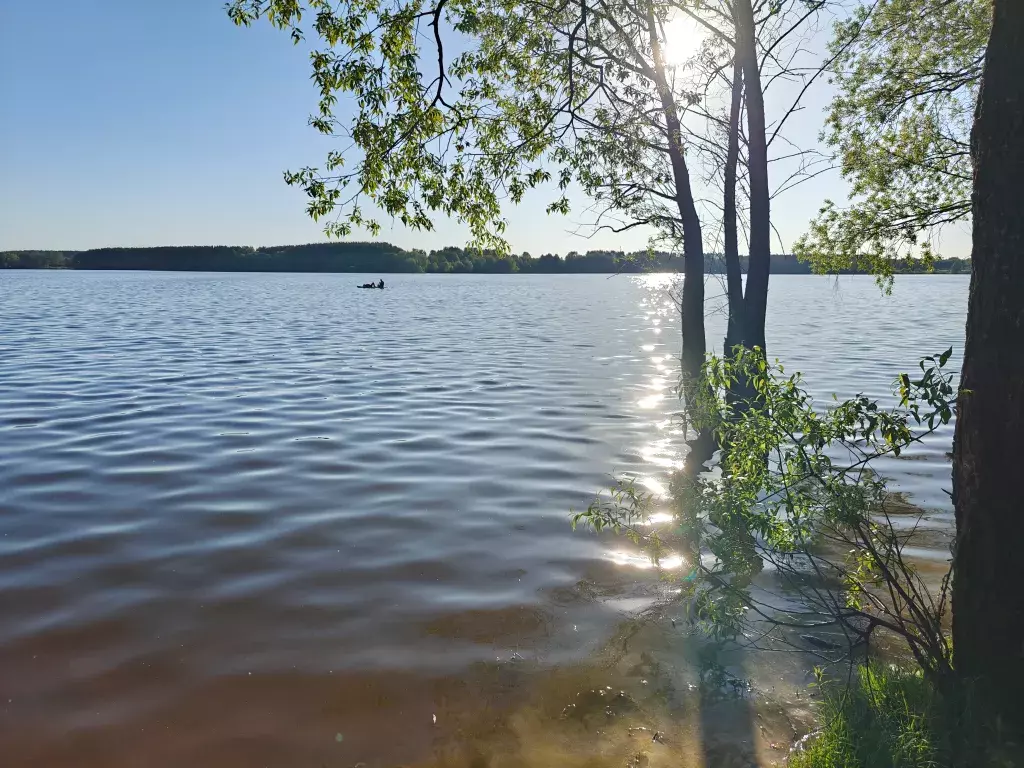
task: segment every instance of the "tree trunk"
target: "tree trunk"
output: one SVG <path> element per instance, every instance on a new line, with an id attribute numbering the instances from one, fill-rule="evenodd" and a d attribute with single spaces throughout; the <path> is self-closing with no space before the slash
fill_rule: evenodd
<path id="1" fill-rule="evenodd" d="M 737 55 L 734 63 L 730 115 L 728 128 L 726 161 L 724 171 L 723 226 L 724 234 L 724 254 L 726 270 L 729 317 L 724 353 L 729 356 L 736 345 L 744 345 L 745 333 L 742 273 L 739 254 L 736 203 L 737 170 L 739 153 L 739 126 L 742 98 L 742 71 L 740 59 Z"/>
<path id="2" fill-rule="evenodd" d="M 705 383 L 702 370 L 706 353 L 706 343 L 704 321 L 704 272 L 705 268 L 701 226 L 694 200 L 682 140 L 682 131 L 676 102 L 665 73 L 665 64 L 657 24 L 653 11 L 649 7 L 647 21 L 654 63 L 654 73 L 664 116 L 676 201 L 683 232 L 684 279 L 681 314 L 683 391 L 687 407 L 694 414 L 694 406 Z M 687 463 L 692 471 L 701 466 L 712 456 L 714 449 L 714 436 L 708 428 L 700 429 L 697 439 L 691 442 Z"/>
<path id="3" fill-rule="evenodd" d="M 704 256 L 701 239 L 700 221 L 694 214 L 688 224 L 684 224 L 684 279 L 682 297 L 681 319 L 683 347 L 682 356 L 684 374 L 692 383 L 699 380 L 706 353 L 706 344 L 704 322 Z"/>
<path id="4" fill-rule="evenodd" d="M 705 268 L 701 226 L 690 189 L 688 172 L 681 151 L 673 154 L 673 159 L 680 213 L 683 224 L 684 279 L 681 308 L 683 393 L 688 411 L 692 418 L 700 418 L 698 403 L 701 393 L 706 386 L 703 374 L 703 368 L 706 352 L 706 342 L 704 322 L 704 272 Z M 715 447 L 714 433 L 705 425 L 700 425 L 695 440 L 690 441 L 686 464 L 687 472 L 697 473 L 713 455 Z M 678 136 L 679 126 L 675 120 L 675 131 Z"/>
<path id="5" fill-rule="evenodd" d="M 682 131 L 676 103 L 667 79 L 657 24 L 652 11 L 648 12 L 648 24 L 654 62 L 654 70 L 665 122 L 676 200 L 683 232 L 684 280 L 681 321 L 683 341 L 682 361 L 684 377 L 696 382 L 699 378 L 706 351 L 704 324 L 704 256 L 700 221 L 696 209 L 682 143 Z"/>
<path id="6" fill-rule="evenodd" d="M 953 481 L 957 533 L 954 557 L 953 626 L 955 670 L 985 724 L 994 726 L 1019 744 L 1024 734 L 1024 707 L 1020 699 L 1024 684 L 1024 554 L 1024 504 L 1018 475 L 1024 462 L 1024 139 L 1024 1 L 994 0 L 992 26 L 972 134 L 973 186 L 973 254 L 964 357 L 955 439 Z"/>
<path id="7" fill-rule="evenodd" d="M 755 38 L 756 33 L 751 0 L 735 0 L 734 8 L 737 54 L 742 64 L 748 126 L 748 169 L 750 185 L 750 250 L 744 304 L 745 341 L 748 347 L 759 347 L 765 351 L 765 324 L 770 267 L 771 232 L 770 225 L 770 207 L 764 101 Z"/>

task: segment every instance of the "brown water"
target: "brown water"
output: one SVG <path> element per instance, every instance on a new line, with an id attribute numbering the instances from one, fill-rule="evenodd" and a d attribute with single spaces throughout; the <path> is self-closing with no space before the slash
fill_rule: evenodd
<path id="1" fill-rule="evenodd" d="M 681 459 L 672 395 L 680 340 L 667 278 L 394 276 L 383 293 L 355 291 L 361 276 L 7 272 L 0 272 L 0 760 L 4 766 L 189 766 L 504 765 L 727 764 L 723 745 L 750 744 L 731 755 L 769 754 L 802 720 L 796 691 L 771 691 L 775 677 L 798 680 L 779 665 L 746 670 L 764 697 L 722 700 L 701 684 L 691 657 L 699 644 L 666 621 L 636 622 L 635 616 L 672 596 L 674 585 L 615 540 L 571 531 L 566 519 L 615 473 L 633 474 L 657 493 Z M 815 391 L 888 395 L 890 381 L 920 356 L 962 343 L 967 280 L 959 277 L 901 278 L 893 298 L 882 298 L 869 279 L 774 278 L 769 323 L 771 352 L 806 374 Z M 948 430 L 919 451 L 882 468 L 912 500 L 924 506 L 936 531 L 948 527 Z M 724 316 L 709 318 L 709 340 L 722 338 Z M 614 706 L 591 692 L 611 687 Z M 921 555 L 945 560 L 939 545 Z"/>

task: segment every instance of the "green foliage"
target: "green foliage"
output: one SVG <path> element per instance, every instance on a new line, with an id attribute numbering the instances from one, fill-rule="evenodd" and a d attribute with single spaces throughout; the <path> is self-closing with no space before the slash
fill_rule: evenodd
<path id="1" fill-rule="evenodd" d="M 953 764 L 950 757 L 950 734 L 943 704 L 932 686 L 919 671 L 872 664 L 858 668 L 850 686 L 836 680 L 825 684 L 821 720 L 823 725 L 819 734 L 811 740 L 806 748 L 795 753 L 789 761 L 790 768 L 933 768 Z"/>
<path id="2" fill-rule="evenodd" d="M 672 484 L 675 512 L 670 542 L 686 557 L 692 570 L 686 584 L 693 620 L 718 638 L 736 637 L 753 621 L 789 628 L 831 627 L 852 645 L 867 641 L 879 626 L 899 636 L 928 676 L 940 679 L 950 672 L 950 647 L 942 622 L 947 603 L 947 583 L 939 596 L 932 595 L 903 555 L 908 535 L 889 518 L 890 501 L 883 478 L 872 471 L 872 462 L 885 455 L 896 456 L 952 419 L 955 394 L 951 374 L 944 370 L 952 350 L 921 360 L 919 376 L 901 375 L 894 388 L 899 404 L 887 409 L 863 395 L 821 409 L 804 388 L 800 374 L 787 374 L 781 365 L 768 363 L 761 352 L 738 349 L 732 359 L 709 358 L 705 370 L 708 387 L 704 400 L 693 405 L 690 416 L 701 426 L 713 428 L 722 450 L 717 473 L 695 476 L 679 472 Z M 598 529 L 635 527 L 635 521 L 651 512 L 648 500 L 628 493 L 597 504 L 575 518 Z M 782 587 L 807 608 L 799 615 L 781 617 L 770 601 L 754 595 L 750 584 L 763 566 L 770 565 Z M 663 551 L 666 534 L 656 539 L 658 555 Z"/>
<path id="3" fill-rule="evenodd" d="M 797 254 L 811 261 L 816 271 L 833 272 L 852 267 L 875 273 L 886 282 L 897 264 L 911 257 L 927 263 L 934 258 L 931 239 L 943 225 L 969 217 L 972 174 L 969 152 L 969 136 L 990 24 L 991 0 L 881 0 L 864 4 L 848 19 L 836 24 L 831 48 L 836 92 L 828 115 L 824 138 L 838 154 L 844 178 L 851 183 L 851 203 L 845 209 L 827 200 L 807 234 L 796 245 Z"/>
<path id="4" fill-rule="evenodd" d="M 607 497 L 598 496 L 584 512 L 574 513 L 570 519 L 574 530 L 583 521 L 599 533 L 607 527 L 618 533 L 625 531 L 628 538 L 636 543 L 648 539 L 646 535 L 637 530 L 637 526 L 643 524 L 647 517 L 643 512 L 649 508 L 652 496 L 638 489 L 634 479 L 616 481 L 615 485 L 610 488 Z M 624 510 L 623 514 L 618 514 L 619 510 Z"/>
<path id="5" fill-rule="evenodd" d="M 952 350 L 921 360 L 919 376 L 900 375 L 896 385 L 899 404 L 887 409 L 862 394 L 822 410 L 804 389 L 800 374 L 787 374 L 780 364 L 769 365 L 761 353 L 740 351 L 733 360 L 710 359 L 706 369 L 712 395 L 701 416 L 714 426 L 722 451 L 720 478 L 697 477 L 687 481 L 685 518 L 693 539 L 715 555 L 717 563 L 710 570 L 712 592 L 732 574 L 749 574 L 752 559 L 771 564 L 819 615 L 826 616 L 850 637 L 866 638 L 877 625 L 898 633 L 927 672 L 942 675 L 949 668 L 950 648 L 941 624 L 945 594 L 936 602 L 901 554 L 906 538 L 889 522 L 885 481 L 870 469 L 873 461 L 884 455 L 897 455 L 952 419 L 955 395 L 951 374 L 944 370 Z M 725 593 L 737 593 L 749 608 L 754 598 L 733 577 Z M 734 396 L 742 384 L 750 394 L 746 399 Z M 807 576 L 812 574 L 819 583 L 809 586 Z M 839 588 L 824 588 L 831 581 Z"/>
<path id="6" fill-rule="evenodd" d="M 700 8 L 710 4 L 660 0 L 643 7 L 625 2 L 543 4 L 518 0 L 261 0 L 230 0 L 227 11 L 237 25 L 250 25 L 262 17 L 300 42 L 311 32 L 319 39 L 311 56 L 313 79 L 320 91 L 319 107 L 309 123 L 324 134 L 345 136 L 346 149 L 330 152 L 322 168 L 306 168 L 286 174 L 286 182 L 302 187 L 309 198 L 308 211 L 314 218 L 335 217 L 327 225 L 328 234 L 349 235 L 357 226 L 378 233 L 379 221 L 364 211 L 363 201 L 414 229 L 432 230 L 435 212 L 468 224 L 475 247 L 507 253 L 502 204 L 520 202 L 528 191 L 542 187 L 550 192 L 548 213 L 569 213 L 568 188 L 574 184 L 596 201 L 598 210 L 616 212 L 615 226 L 649 225 L 670 239 L 678 236 L 680 189 L 688 189 L 679 130 L 668 127 L 702 97 L 685 86 L 662 54 L 666 23 L 683 8 Z M 351 119 L 339 118 L 341 100 L 355 109 Z M 704 47 L 707 52 L 726 50 L 722 41 L 714 38 Z"/>

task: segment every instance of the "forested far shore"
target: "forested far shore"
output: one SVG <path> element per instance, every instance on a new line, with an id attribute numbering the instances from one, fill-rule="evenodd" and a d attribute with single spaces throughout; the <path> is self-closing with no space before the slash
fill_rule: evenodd
<path id="1" fill-rule="evenodd" d="M 584 253 L 572 252 L 566 255 L 546 254 L 535 257 L 528 253 L 501 256 L 497 253 L 452 247 L 432 251 L 408 250 L 383 242 L 337 242 L 255 248 L 243 246 L 200 246 L 92 249 L 84 251 L 0 251 L 0 269 L 150 270 L 169 271 L 378 273 L 473 273 L 496 274 L 521 273 L 549 274 L 673 272 L 681 269 L 682 261 L 678 254 L 661 251 L 628 253 L 620 251 L 592 250 Z M 970 260 L 953 258 L 933 260 L 929 265 L 917 259 L 895 264 L 895 273 L 970 273 Z M 791 255 L 772 255 L 771 272 L 778 274 L 811 274 L 811 265 Z M 724 274 L 724 259 L 719 255 L 709 253 L 707 273 Z M 842 269 L 841 274 L 856 274 L 870 270 Z M 745 256 L 741 260 L 743 272 L 748 268 Z"/>

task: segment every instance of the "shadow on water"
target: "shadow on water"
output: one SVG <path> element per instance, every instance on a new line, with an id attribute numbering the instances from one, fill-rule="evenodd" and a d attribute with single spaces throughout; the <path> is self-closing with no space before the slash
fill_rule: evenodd
<path id="1" fill-rule="evenodd" d="M 587 662 L 550 669 L 518 658 L 502 664 L 479 665 L 471 674 L 446 684 L 440 698 L 431 758 L 415 764 L 424 768 L 538 768 L 555 765 L 570 768 L 655 768 L 666 767 L 743 768 L 781 764 L 793 742 L 808 731 L 813 718 L 801 664 L 781 668 L 737 648 L 719 649 L 672 616 L 678 605 L 662 605 L 623 623 L 612 640 Z M 759 666 L 759 677 L 750 673 Z"/>

